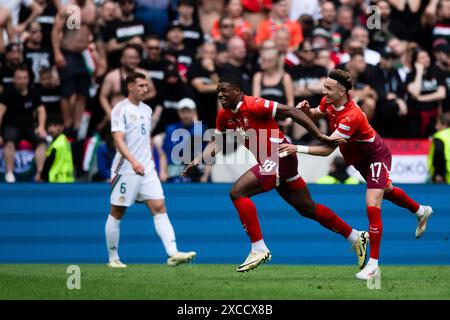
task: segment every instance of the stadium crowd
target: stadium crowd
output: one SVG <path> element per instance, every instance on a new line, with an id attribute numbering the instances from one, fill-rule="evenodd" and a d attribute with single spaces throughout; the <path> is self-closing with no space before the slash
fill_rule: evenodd
<path id="1" fill-rule="evenodd" d="M 210 181 L 210 168 L 203 166 L 193 176 L 180 180 L 179 173 L 184 169 L 172 162 L 170 154 L 176 143 L 171 138 L 171 133 L 178 128 L 186 128 L 193 136 L 215 126 L 215 119 L 220 106 L 217 100 L 216 85 L 222 75 L 233 73 L 242 77 L 245 94 L 258 96 L 292 106 L 307 98 L 311 106 L 318 106 L 328 71 L 336 67 L 346 69 L 354 79 L 353 96 L 379 134 L 387 138 L 427 138 L 450 125 L 446 112 L 450 112 L 450 0 L 149 0 L 0 0 L 0 102 L 0 144 L 5 164 L 5 181 L 15 183 L 14 156 L 17 149 L 33 149 L 36 157 L 32 175 L 35 181 L 52 181 L 49 165 L 72 160 L 74 168 L 67 168 L 75 177 L 61 182 L 90 180 L 107 182 L 114 151 L 110 130 L 111 109 L 128 94 L 124 78 L 133 70 L 147 74 L 150 88 L 146 101 L 153 109 L 153 148 L 162 181 Z M 288 120 L 279 121 L 282 131 L 295 143 L 315 143 L 303 128 Z M 446 163 L 445 150 L 450 142 L 450 134 L 440 134 L 437 159 L 441 177 L 438 182 L 445 182 Z M 52 145 L 47 123 L 55 126 L 60 125 L 72 148 L 59 139 L 58 146 Z M 60 159 L 51 152 L 59 147 L 70 153 Z M 324 131 L 328 130 L 325 121 L 318 124 Z"/>

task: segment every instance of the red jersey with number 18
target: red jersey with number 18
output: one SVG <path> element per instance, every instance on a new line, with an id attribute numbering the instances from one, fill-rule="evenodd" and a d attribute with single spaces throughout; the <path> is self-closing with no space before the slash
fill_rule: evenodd
<path id="1" fill-rule="evenodd" d="M 259 163 L 272 155 L 272 151 L 277 151 L 277 149 L 272 150 L 271 145 L 275 143 L 274 147 L 278 148 L 278 144 L 283 142 L 284 136 L 274 118 L 277 110 L 278 103 L 261 98 L 244 95 L 242 100 L 234 110 L 222 108 L 219 112 L 216 119 L 216 130 L 220 132 L 224 132 L 228 129 L 236 131 L 244 144 L 253 154 Z"/>
<path id="2" fill-rule="evenodd" d="M 383 141 L 376 132 L 370 125 L 366 116 L 361 109 L 349 96 L 347 103 L 340 107 L 336 107 L 331 104 L 326 103 L 325 96 L 321 101 L 319 108 L 320 112 L 325 113 L 331 130 L 348 141 L 338 146 L 347 164 L 351 165 L 359 163 L 368 158 L 381 153 L 385 153 L 387 148 Z"/>

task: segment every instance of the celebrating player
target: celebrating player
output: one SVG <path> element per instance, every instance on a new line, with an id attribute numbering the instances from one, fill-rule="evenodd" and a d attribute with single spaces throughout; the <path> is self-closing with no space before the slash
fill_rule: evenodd
<path id="1" fill-rule="evenodd" d="M 355 275 L 357 279 L 366 280 L 375 277 L 379 271 L 378 263 L 380 242 L 382 234 L 381 205 L 383 198 L 388 200 L 399 206 L 407 209 L 416 215 L 418 222 L 415 235 L 418 239 L 425 231 L 428 219 L 433 212 L 431 207 L 418 204 L 413 200 L 401 189 L 393 186 L 389 177 L 392 157 L 390 151 L 381 138 L 370 125 L 367 118 L 360 108 L 351 98 L 348 92 L 353 87 L 353 81 L 348 72 L 338 69 L 330 71 L 324 85 L 324 95 L 318 108 L 311 109 L 309 103 L 305 100 L 299 103 L 297 107 L 303 111 L 313 120 L 326 117 L 333 131 L 331 138 L 343 137 L 346 142 L 338 146 L 348 165 L 353 165 L 367 182 L 366 203 L 369 222 L 370 250 L 370 258 L 365 268 Z M 280 157 L 293 155 L 297 152 L 321 156 L 327 156 L 335 150 L 336 146 L 325 145 L 319 146 L 297 146 L 289 144 L 282 144 L 279 149 Z"/>
<path id="2" fill-rule="evenodd" d="M 251 249 L 250 253 L 243 263 L 237 267 L 236 271 L 243 272 L 256 268 L 259 264 L 271 260 L 271 254 L 263 239 L 257 215 L 257 210 L 250 197 L 276 188 L 281 197 L 303 216 L 317 221 L 323 226 L 344 236 L 352 245 L 358 256 L 358 264 L 361 269 L 365 264 L 367 240 L 368 236 L 367 232 L 360 232 L 352 228 L 328 208 L 313 201 L 304 181 L 298 172 L 298 160 L 295 154 L 282 159 L 278 157 L 278 148 L 279 144 L 286 141 L 274 118 L 279 117 L 289 117 L 306 128 L 317 140 L 334 145 L 343 141 L 341 137 L 330 138 L 320 132 L 311 120 L 302 112 L 294 108 L 261 98 L 243 95 L 241 79 L 234 75 L 225 75 L 219 82 L 217 88 L 219 100 L 223 107 L 219 112 L 216 122 L 216 133 L 200 156 L 195 158 L 186 168 L 182 175 L 183 176 L 201 162 L 202 156 L 207 162 L 220 151 L 218 138 L 229 130 L 240 134 L 244 144 L 253 154 L 259 163 L 243 174 L 234 184 L 230 193 L 231 199 L 238 212 L 241 222 L 251 241 Z"/>
<path id="3" fill-rule="evenodd" d="M 118 253 L 118 248 L 120 232 L 120 222 L 127 208 L 136 201 L 144 202 L 152 213 L 156 231 L 162 242 L 169 257 L 166 263 L 170 266 L 176 266 L 182 263 L 188 262 L 195 257 L 196 252 L 178 252 L 174 231 L 166 211 L 163 190 L 154 166 L 150 145 L 151 117 L 152 109 L 141 101 L 149 91 L 146 75 L 139 73 L 132 73 L 127 76 L 126 81 L 129 94 L 127 98 L 118 103 L 112 110 L 111 123 L 111 129 L 117 150 L 112 166 L 112 176 L 111 207 L 105 228 L 109 257 L 108 266 L 114 268 L 123 268 L 127 266 L 121 262 Z"/>

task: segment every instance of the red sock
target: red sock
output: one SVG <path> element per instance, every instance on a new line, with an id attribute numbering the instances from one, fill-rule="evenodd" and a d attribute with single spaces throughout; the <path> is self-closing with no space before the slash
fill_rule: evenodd
<path id="1" fill-rule="evenodd" d="M 237 210 L 239 214 L 240 219 L 245 231 L 246 231 L 250 238 L 252 243 L 257 241 L 262 240 L 262 235 L 257 214 L 257 211 L 255 206 L 251 199 L 247 197 L 243 197 L 232 201 Z"/>
<path id="2" fill-rule="evenodd" d="M 382 234 L 382 230 L 381 209 L 374 206 L 367 206 L 367 214 L 369 221 L 369 226 L 370 248 L 370 258 L 377 259 L 379 258 L 379 251 Z"/>
<path id="3" fill-rule="evenodd" d="M 315 220 L 319 222 L 323 226 L 334 232 L 336 232 L 340 234 L 346 238 L 351 234 L 352 228 L 346 223 L 330 209 L 327 207 L 316 202 Z"/>
<path id="4" fill-rule="evenodd" d="M 418 211 L 420 206 L 419 204 L 412 199 L 400 188 L 394 187 L 391 192 L 388 193 L 384 195 L 384 199 L 386 199 L 392 202 L 398 206 L 408 209 L 410 212 L 414 213 Z"/>

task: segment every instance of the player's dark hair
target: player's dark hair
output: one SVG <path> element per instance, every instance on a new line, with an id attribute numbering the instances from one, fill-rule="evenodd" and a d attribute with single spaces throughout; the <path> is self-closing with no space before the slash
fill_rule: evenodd
<path id="1" fill-rule="evenodd" d="M 242 91 L 243 84 L 242 83 L 242 79 L 238 76 L 234 74 L 226 74 L 220 78 L 219 82 L 226 83 L 227 83 L 233 87 L 238 89 Z"/>
<path id="2" fill-rule="evenodd" d="M 64 126 L 64 122 L 63 118 L 61 114 L 49 114 L 46 121 L 46 125 L 47 127 L 51 125 L 59 125 Z"/>
<path id="3" fill-rule="evenodd" d="M 126 84 L 134 83 L 136 80 L 137 79 L 146 79 L 146 77 L 143 73 L 137 72 L 133 72 L 129 74 L 128 74 L 126 78 Z"/>
<path id="4" fill-rule="evenodd" d="M 345 87 L 346 91 L 348 91 L 352 89 L 353 85 L 353 80 L 351 76 L 347 71 L 340 69 L 334 69 L 329 72 L 328 77 L 336 81 Z"/>

